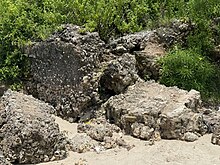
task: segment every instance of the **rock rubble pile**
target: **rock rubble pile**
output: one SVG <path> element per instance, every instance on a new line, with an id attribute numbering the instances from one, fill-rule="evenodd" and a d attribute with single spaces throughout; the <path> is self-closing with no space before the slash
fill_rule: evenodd
<path id="1" fill-rule="evenodd" d="M 166 55 L 166 48 L 177 42 L 184 44 L 184 40 L 192 29 L 194 25 L 174 21 L 170 28 L 164 27 L 151 31 L 145 31 L 127 35 L 106 43 L 101 40 L 98 33 L 83 32 L 81 27 L 73 25 L 64 25 L 62 30 L 55 33 L 45 41 L 33 44 L 25 49 L 31 62 L 29 79 L 24 82 L 25 86 L 24 91 L 30 95 L 6 90 L 6 86 L 0 86 L 0 94 L 3 95 L 0 100 L 0 164 L 21 163 L 36 163 L 61 159 L 66 157 L 68 150 L 80 153 L 90 151 L 100 152 L 112 148 L 123 147 L 129 150 L 134 146 L 123 139 L 124 134 L 130 135 L 140 139 L 147 140 L 152 144 L 161 139 L 177 139 L 191 142 L 196 140 L 201 136 L 207 133 L 213 133 L 211 142 L 220 146 L 220 117 L 219 112 L 202 107 L 200 95 L 196 90 L 186 91 L 173 87 L 167 87 L 157 83 L 160 67 L 156 60 Z M 77 135 L 69 139 L 60 130 L 51 114 L 59 116 L 70 122 L 78 122 Z"/>

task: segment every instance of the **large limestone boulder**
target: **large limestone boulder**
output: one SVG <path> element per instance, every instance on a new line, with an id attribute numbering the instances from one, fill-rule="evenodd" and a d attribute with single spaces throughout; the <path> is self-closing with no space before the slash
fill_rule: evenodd
<path id="1" fill-rule="evenodd" d="M 164 26 L 151 31 L 143 31 L 117 38 L 117 39 L 111 41 L 107 46 L 108 49 L 114 54 L 133 53 L 131 52 L 144 50 L 150 41 L 151 42 L 155 43 L 156 42 L 164 45 L 166 48 L 178 43 L 185 45 L 186 43 L 186 39 L 190 33 L 191 32 L 195 29 L 195 25 L 194 24 L 190 22 L 186 22 L 178 20 L 173 20 L 172 22 Z"/>
<path id="2" fill-rule="evenodd" d="M 151 79 L 158 80 L 159 76 L 159 71 L 160 67 L 158 63 L 157 62 L 161 57 L 165 56 L 165 41 L 162 40 L 160 35 L 159 37 L 157 34 L 157 31 L 145 31 L 132 34 L 121 37 L 109 43 L 107 47 L 110 49 L 110 52 L 119 56 L 128 53 L 132 54 L 136 60 L 135 59 L 136 64 L 135 64 L 138 74 L 142 79 L 147 80 Z M 132 57 L 131 60 L 132 62 Z"/>
<path id="3" fill-rule="evenodd" d="M 37 43 L 27 49 L 26 53 L 28 54 L 31 62 L 30 79 L 26 84 L 26 90 L 32 95 L 53 105 L 56 109 L 56 114 L 72 122 L 78 120 L 79 117 L 82 111 L 91 109 L 93 105 L 97 104 L 98 100 L 98 91 L 99 73 L 95 71 L 100 65 L 100 58 L 105 45 L 96 32 L 92 33 L 87 32 L 82 34 L 79 26 L 69 25 L 65 25 L 61 31 L 56 33 L 47 40 L 43 42 Z"/>
<path id="4" fill-rule="evenodd" d="M 103 91 L 103 92 L 115 94 L 119 94 L 123 92 L 127 89 L 127 87 L 134 84 L 138 79 L 139 78 L 137 74 L 136 65 L 136 61 L 135 56 L 128 53 L 126 53 L 113 60 L 111 60 L 106 68 L 103 72 L 103 74 L 100 79 L 100 86 Z"/>
<path id="5" fill-rule="evenodd" d="M 8 90 L 2 97 L 0 101 L 0 150 L 3 154 L 10 162 L 15 163 L 37 163 L 45 161 L 49 161 L 55 159 L 60 159 L 66 157 L 65 145 L 66 141 L 62 134 L 60 133 L 58 125 L 55 123 L 55 119 L 48 113 L 53 113 L 54 109 L 47 104 L 35 99 L 31 96 L 28 96 L 21 93 L 15 92 Z"/>
<path id="6" fill-rule="evenodd" d="M 82 35 L 80 26 L 69 25 L 65 25 L 62 31 L 56 33 L 47 40 L 43 42 L 37 43 L 27 49 L 26 53 L 27 53 L 31 61 L 30 80 L 27 81 L 25 85 L 25 90 L 30 94 L 44 101 L 49 103 L 55 107 L 57 115 L 72 122 L 80 120 L 81 122 L 85 117 L 89 119 L 93 117 L 97 108 L 112 95 L 118 94 L 124 92 L 128 86 L 133 85 L 138 79 L 135 56 L 128 53 L 118 55 L 113 54 L 105 48 L 105 44 L 99 37 L 98 33 L 91 33 L 87 32 Z"/>
<path id="7" fill-rule="evenodd" d="M 139 76 L 143 79 L 147 80 L 151 79 L 158 80 L 159 76 L 159 71 L 160 67 L 157 62 L 157 60 L 164 56 L 166 48 L 170 48 L 173 44 L 179 43 L 184 46 L 186 43 L 186 39 L 189 34 L 195 29 L 194 25 L 190 22 L 184 22 L 179 20 L 175 20 L 168 25 L 159 28 L 152 31 L 143 31 L 121 37 L 111 41 L 107 46 L 110 52 L 119 56 L 125 53 L 129 53 L 135 56 L 136 60 L 136 67 Z"/>
<path id="8" fill-rule="evenodd" d="M 106 116 L 110 121 L 110 122 L 114 123 L 124 130 L 126 134 L 127 133 L 139 138 L 148 140 L 153 138 L 159 134 L 162 138 L 169 139 L 183 139 L 190 141 L 190 139 L 196 139 L 195 136 L 199 136 L 206 133 L 207 127 L 203 122 L 202 113 L 200 113 L 200 108 L 201 104 L 199 91 L 192 90 L 188 92 L 184 90 L 181 90 L 175 87 L 167 87 L 163 85 L 149 81 L 150 82 L 141 82 L 129 87 L 127 91 L 123 94 L 117 95 L 110 98 L 103 106 L 106 111 Z M 189 137 L 191 134 L 193 138 Z"/>

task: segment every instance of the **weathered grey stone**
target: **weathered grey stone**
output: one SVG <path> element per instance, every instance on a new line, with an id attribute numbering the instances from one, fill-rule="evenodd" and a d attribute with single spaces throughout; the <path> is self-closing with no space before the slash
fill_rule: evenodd
<path id="1" fill-rule="evenodd" d="M 204 113 L 203 116 L 204 123 L 206 124 L 208 129 L 208 133 L 212 133 L 216 132 L 217 133 L 220 128 L 220 111 L 214 111 L 211 113 L 207 113 L 209 114 Z M 204 112 L 208 111 L 206 109 L 205 108 Z"/>
<path id="2" fill-rule="evenodd" d="M 144 50 L 140 51 L 136 51 L 134 52 L 136 59 L 137 62 L 136 65 L 138 71 L 138 75 L 145 80 L 154 79 L 154 80 L 158 80 L 159 78 L 159 73 L 160 67 L 157 61 L 162 57 L 165 56 L 165 50 L 161 44 L 155 43 L 150 42 L 148 43 L 147 43 Z"/>
<path id="3" fill-rule="evenodd" d="M 158 37 L 160 41 L 160 42 L 164 44 L 164 46 L 169 47 L 177 43 L 180 44 L 182 44 L 184 47 L 186 44 L 186 40 L 189 35 L 195 28 L 195 24 L 191 22 L 186 22 L 182 21 L 175 19 L 177 20 L 174 20 L 170 23 L 164 27 L 161 27 L 155 30 L 155 32 Z"/>
<path id="4" fill-rule="evenodd" d="M 72 122 L 77 121 L 82 111 L 88 111 L 91 107 L 99 102 L 98 85 L 100 75 L 98 71 L 96 71 L 100 64 L 100 59 L 104 46 L 104 42 L 99 37 L 98 33 L 90 33 L 80 34 L 80 26 L 69 25 L 65 25 L 63 29 L 52 36 L 47 40 L 33 45 L 26 50 L 31 62 L 30 80 L 25 83 L 26 91 L 30 94 L 53 105 L 56 109 L 56 114 Z"/>
<path id="5" fill-rule="evenodd" d="M 104 71 L 104 72 L 100 80 L 100 85 L 102 90 L 106 91 L 110 91 L 113 93 L 118 94 L 124 92 L 127 87 L 134 84 L 138 79 L 139 78 L 137 74 L 135 56 L 134 56 L 127 53 L 119 57 L 118 59 L 110 61 L 110 63 Z"/>
<path id="6" fill-rule="evenodd" d="M 219 129 L 218 131 L 215 131 L 212 135 L 211 139 L 211 143 L 216 145 L 220 145 L 220 135 L 219 131 L 220 133 Z"/>
<path id="7" fill-rule="evenodd" d="M 108 49 L 110 49 L 110 52 L 114 54 L 120 55 L 126 53 L 131 53 L 135 51 L 139 51 L 144 49 L 146 45 L 147 42 L 151 41 L 155 41 L 159 40 L 158 36 L 156 35 L 155 31 L 141 31 L 143 32 L 139 32 L 132 34 L 127 35 L 116 39 L 110 42 L 107 46 Z"/>
<path id="8" fill-rule="evenodd" d="M 220 120 L 219 115 L 218 113 L 218 121 L 215 121 L 213 125 L 208 125 L 213 129 L 211 129 L 213 133 L 212 132 L 211 143 L 216 145 L 220 145 L 220 126 L 219 122 L 220 124 L 219 120 L 220 122 L 219 118 Z M 215 117 L 214 121 L 216 119 Z"/>
<path id="9" fill-rule="evenodd" d="M 87 133 L 91 138 L 99 141 L 103 141 L 106 136 L 111 137 L 113 136 L 113 134 L 112 130 L 104 128 L 103 126 L 95 126 L 97 127 L 92 127 Z"/>
<path id="10" fill-rule="evenodd" d="M 117 146 L 125 148 L 129 150 L 134 147 L 133 146 L 126 142 L 122 136 L 123 135 L 120 128 L 113 124 L 108 123 L 105 118 L 97 118 L 87 122 L 88 123 L 79 123 L 77 129 L 78 133 L 82 133 L 70 140 L 72 145 L 71 146 L 73 151 L 78 152 L 85 152 L 93 150 L 98 153 L 102 152 L 101 151 L 117 147 Z"/>
<path id="11" fill-rule="evenodd" d="M 55 123 L 55 119 L 50 116 L 52 115 L 48 113 L 54 113 L 54 108 L 43 102 L 35 99 L 31 96 L 28 96 L 21 93 L 15 92 L 9 90 L 1 97 L 0 104 L 0 149 L 5 157 L 11 162 L 18 163 L 37 163 L 45 161 L 46 156 L 49 161 L 53 156 L 57 156 L 56 153 L 58 152 L 63 153 L 56 159 L 61 159 L 66 156 L 65 145 L 66 141 L 62 134 L 59 131 L 59 126 Z"/>
<path id="12" fill-rule="evenodd" d="M 110 42 L 107 46 L 110 52 L 114 54 L 119 56 L 125 53 L 129 53 L 135 56 L 137 62 L 136 65 L 138 71 L 138 75 L 143 79 L 147 80 L 151 79 L 158 80 L 159 76 L 159 72 L 160 66 L 156 61 L 160 58 L 165 55 L 165 48 L 170 48 L 174 44 L 179 43 L 183 45 L 186 44 L 186 38 L 193 30 L 195 28 L 193 24 L 189 22 L 183 22 L 179 20 L 175 20 L 168 25 L 159 28 L 152 31 L 144 31 L 132 34 L 127 35 L 116 39 Z"/>
<path id="13" fill-rule="evenodd" d="M 184 140 L 190 142 L 192 142 L 198 140 L 199 137 L 195 134 L 191 132 L 186 132 L 184 135 Z"/>
<path id="14" fill-rule="evenodd" d="M 203 115 L 204 121 L 204 122 L 206 125 L 208 129 L 208 133 L 212 133 L 211 143 L 213 144 L 220 145 L 220 111 L 213 111 L 212 113 L 206 114 Z M 204 112 L 206 111 L 205 109 Z"/>
<path id="15" fill-rule="evenodd" d="M 103 142 L 106 136 L 107 137 L 112 137 L 114 132 L 120 132 L 120 128 L 112 124 L 110 124 L 105 120 L 106 121 L 100 120 L 103 122 L 99 122 L 100 119 L 96 119 L 91 121 L 90 121 L 87 123 L 79 123 L 77 129 L 78 132 L 81 133 L 85 133 L 93 139 L 98 141 Z"/>
<path id="16" fill-rule="evenodd" d="M 80 134 L 78 134 L 75 136 L 70 140 L 71 142 L 71 150 L 75 152 L 82 153 L 87 152 L 92 150 L 97 146 L 99 145 L 97 141 L 94 140 L 84 133 Z"/>
<path id="17" fill-rule="evenodd" d="M 1 151 L 0 152 L 0 165 L 11 165 L 11 163 L 6 159 Z"/>
<path id="18" fill-rule="evenodd" d="M 146 140 L 150 140 L 153 136 L 154 130 L 154 128 L 149 128 L 151 127 L 145 126 L 145 125 L 141 123 L 136 123 L 135 121 L 135 123 L 131 125 L 131 127 L 132 131 L 131 131 L 133 136 L 138 138 Z"/>
<path id="19" fill-rule="evenodd" d="M 169 47 L 172 45 L 177 43 L 177 42 L 181 44 L 185 44 L 187 36 L 195 29 L 195 25 L 194 24 L 190 22 L 186 22 L 178 20 L 173 20 L 172 22 L 168 24 L 163 27 L 161 27 L 152 31 L 143 31 L 132 34 L 127 35 L 116 39 L 110 42 L 107 46 L 108 49 L 114 54 L 116 54 L 131 53 L 135 51 L 140 51 L 145 49 L 146 45 L 150 42 L 163 44 L 165 47 Z"/>
<path id="20" fill-rule="evenodd" d="M 117 146 L 125 148 L 129 150 L 134 146 L 132 145 L 131 145 L 125 141 L 122 137 L 112 136 L 113 135 L 109 136 L 107 135 L 103 137 L 102 141 L 101 142 L 98 138 L 98 141 L 95 140 L 86 134 L 84 133 L 80 133 L 82 134 L 78 134 L 71 139 L 70 138 L 71 143 L 71 147 L 70 145 L 71 150 L 75 152 L 82 153 L 90 151 L 94 151 L 98 153 L 105 150 L 117 147 Z"/>
<path id="21" fill-rule="evenodd" d="M 112 137 L 106 136 L 106 138 L 105 136 L 103 140 L 104 142 L 104 147 L 105 149 L 109 149 L 114 148 L 118 146 L 117 141 Z"/>
<path id="22" fill-rule="evenodd" d="M 183 139 L 184 134 L 187 132 L 194 132 L 203 135 L 207 130 L 207 126 L 203 122 L 202 114 L 199 113 L 199 109 L 201 105 L 200 96 L 199 92 L 192 90 L 188 92 L 184 90 L 181 90 L 175 87 L 166 87 L 162 85 L 149 81 L 150 82 L 141 82 L 129 87 L 127 91 L 123 94 L 117 95 L 110 98 L 103 106 L 106 111 L 106 117 L 113 123 L 117 125 L 125 131 L 125 133 L 133 135 L 139 138 L 149 139 L 154 135 L 154 131 L 159 131 L 162 138 L 169 139 Z"/>
<path id="23" fill-rule="evenodd" d="M 127 51 L 127 50 L 124 46 L 120 45 L 117 45 L 116 49 L 115 50 L 116 52 L 121 53 L 126 53 Z"/>

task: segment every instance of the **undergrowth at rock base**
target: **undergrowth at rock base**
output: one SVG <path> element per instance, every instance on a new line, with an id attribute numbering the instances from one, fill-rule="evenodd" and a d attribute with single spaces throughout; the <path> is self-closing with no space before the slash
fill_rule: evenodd
<path id="1" fill-rule="evenodd" d="M 158 62 L 160 63 L 162 68 L 161 71 L 160 83 L 164 84 L 167 86 L 177 86 L 182 89 L 188 90 L 194 89 L 200 91 L 203 99 L 204 100 L 213 102 L 213 103 L 219 100 L 220 93 L 219 92 L 220 80 L 219 82 L 220 75 L 219 68 L 215 65 L 211 63 L 208 59 L 200 54 L 194 50 L 182 50 L 178 49 L 172 51 L 166 56 Z"/>

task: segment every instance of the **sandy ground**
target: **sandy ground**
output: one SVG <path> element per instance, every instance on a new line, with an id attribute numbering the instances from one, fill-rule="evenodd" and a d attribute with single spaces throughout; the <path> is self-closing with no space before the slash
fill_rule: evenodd
<path id="1" fill-rule="evenodd" d="M 136 146 L 129 151 L 123 148 L 118 148 L 105 151 L 98 154 L 95 152 L 89 152 L 80 154 L 78 153 L 70 152 L 67 158 L 63 160 L 45 163 L 37 164 L 40 165 L 73 165 L 80 160 L 85 160 L 84 163 L 88 165 L 220 165 L 220 146 L 212 145 L 210 141 L 212 135 L 205 135 L 195 142 L 187 142 L 175 140 L 162 140 L 151 146 L 147 142 L 128 136 L 123 137 L 131 144 L 133 144 Z M 72 124 L 57 117 L 56 116 L 56 121 L 59 125 L 62 131 L 68 132 L 68 136 L 73 137 L 76 133 L 76 124 Z"/>

